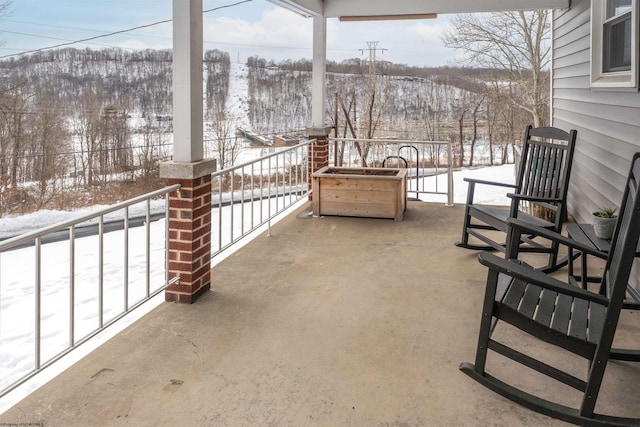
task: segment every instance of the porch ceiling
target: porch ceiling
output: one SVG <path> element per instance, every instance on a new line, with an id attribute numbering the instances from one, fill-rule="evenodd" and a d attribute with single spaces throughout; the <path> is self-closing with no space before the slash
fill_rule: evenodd
<path id="1" fill-rule="evenodd" d="M 274 3 L 289 9 L 295 12 L 304 14 L 308 16 L 323 16 L 327 18 L 335 18 L 343 16 L 370 16 L 438 13 L 454 13 L 492 12 L 514 10 L 553 9 L 569 8 L 570 0 L 454 0 L 450 1 L 432 0 L 396 0 L 392 1 L 386 0 L 268 0 Z"/>

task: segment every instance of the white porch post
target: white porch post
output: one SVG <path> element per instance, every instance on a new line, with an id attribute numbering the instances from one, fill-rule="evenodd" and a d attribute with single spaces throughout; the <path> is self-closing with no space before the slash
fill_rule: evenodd
<path id="1" fill-rule="evenodd" d="M 313 16 L 313 67 L 312 90 L 312 128 L 322 128 L 325 124 L 325 115 L 326 97 L 325 93 L 326 81 L 326 18 L 319 16 Z"/>
<path id="2" fill-rule="evenodd" d="M 203 38 L 202 0 L 173 0 L 173 92 L 174 162 L 190 162 L 203 160 Z"/>

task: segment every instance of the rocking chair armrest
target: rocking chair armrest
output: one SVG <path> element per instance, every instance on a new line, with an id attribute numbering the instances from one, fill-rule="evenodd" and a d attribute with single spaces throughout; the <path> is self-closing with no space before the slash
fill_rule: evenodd
<path id="1" fill-rule="evenodd" d="M 565 283 L 529 266 L 510 260 L 499 257 L 491 253 L 485 252 L 478 255 L 479 262 L 483 265 L 491 269 L 523 281 L 552 291 L 598 303 L 607 306 L 610 302 L 605 296 Z"/>
<path id="2" fill-rule="evenodd" d="M 585 254 L 592 255 L 603 259 L 607 259 L 607 254 L 593 247 L 585 245 L 579 242 L 554 231 L 534 225 L 521 219 L 515 218 L 507 218 L 509 226 L 517 229 L 523 232 L 523 234 L 529 234 L 542 237 L 579 251 Z"/>
<path id="3" fill-rule="evenodd" d="M 516 193 L 507 193 L 506 195 L 507 197 L 521 201 L 535 202 L 548 203 L 558 203 L 563 202 L 563 198 L 557 198 L 545 197 L 533 196 Z"/>
<path id="4" fill-rule="evenodd" d="M 516 185 L 507 183 L 478 179 L 466 177 L 462 179 L 466 182 L 467 182 L 472 185 L 478 184 L 487 185 L 498 186 L 512 188 L 516 188 Z"/>

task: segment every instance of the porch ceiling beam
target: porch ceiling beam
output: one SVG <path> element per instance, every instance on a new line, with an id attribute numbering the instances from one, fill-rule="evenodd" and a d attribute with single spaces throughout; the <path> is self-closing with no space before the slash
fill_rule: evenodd
<path id="1" fill-rule="evenodd" d="M 324 7 L 323 0 L 267 0 L 270 2 L 283 7 L 301 15 L 308 17 L 315 16 L 322 16 Z"/>
<path id="2" fill-rule="evenodd" d="M 552 9 L 560 9 L 569 7 L 569 0 L 451 0 L 447 1 L 435 0 L 323 0 L 325 17 L 332 17 L 366 15 L 370 16 L 381 15 L 397 15 L 431 13 L 460 13 L 489 12 L 515 10 Z"/>
<path id="3" fill-rule="evenodd" d="M 339 19 L 342 22 L 374 21 L 377 20 L 401 20 L 424 19 L 433 19 L 437 18 L 437 14 L 430 13 L 428 14 L 412 14 L 396 15 L 398 14 L 390 15 L 370 15 L 348 16 L 340 16 Z"/>
<path id="4" fill-rule="evenodd" d="M 343 16 L 363 16 L 398 15 L 464 13 L 544 9 L 564 9 L 569 7 L 570 0 L 452 0 L 446 1 L 436 0 L 306 0 L 268 0 L 297 12 L 306 11 L 307 16 L 320 15 L 329 18 L 337 18 Z"/>

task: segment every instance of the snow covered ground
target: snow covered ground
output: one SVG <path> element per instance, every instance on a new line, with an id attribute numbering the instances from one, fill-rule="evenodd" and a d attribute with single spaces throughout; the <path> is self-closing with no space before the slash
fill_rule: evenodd
<path id="1" fill-rule="evenodd" d="M 36 253 L 32 247 L 2 253 L 0 260 L 0 389 L 8 386 L 33 368 L 35 310 L 33 302 L 33 261 Z M 43 245 L 42 290 L 42 362 L 64 349 L 69 331 L 68 311 L 69 301 L 68 241 Z M 18 401 L 68 367 L 164 301 L 162 293 L 124 318 L 0 400 L 0 413 L 4 412 Z M 95 266 L 76 277 L 77 290 L 76 295 L 76 336 L 88 333 L 98 326 L 97 311 L 98 289 L 96 283 L 98 240 L 97 236 L 78 239 L 76 250 L 77 265 Z M 105 323 L 121 309 L 124 291 L 123 285 L 112 285 L 123 282 L 122 231 L 105 234 L 104 267 L 105 298 Z M 11 218 L 0 218 L 0 237 L 12 235 L 17 231 L 24 233 L 86 214 L 89 210 L 73 212 L 42 211 L 29 215 Z M 514 183 L 514 165 L 462 170 L 454 173 L 454 204 L 465 204 L 467 184 L 462 179 L 468 177 Z M 130 244 L 129 280 L 132 284 L 127 296 L 133 304 L 146 293 L 145 245 Z M 151 223 L 151 283 L 157 286 L 164 283 L 164 220 Z M 477 202 L 501 205 L 509 204 L 503 190 L 479 185 L 475 195 Z M 130 230 L 130 242 L 145 241 L 144 226 Z M 422 201 L 445 202 L 446 196 L 420 194 Z M 446 188 L 446 174 L 426 179 L 439 181 L 440 188 Z M 214 259 L 215 264 L 232 252 L 228 251 Z M 162 209 L 165 202 L 159 201 L 155 209 Z"/>
<path id="2" fill-rule="evenodd" d="M 246 64 L 231 62 L 229 82 L 228 95 L 226 101 L 225 110 L 228 114 L 230 119 L 234 121 L 237 127 L 245 128 L 246 129 L 250 128 L 248 116 L 249 116 L 248 95 L 249 91 L 248 84 L 248 70 Z"/>

